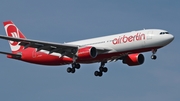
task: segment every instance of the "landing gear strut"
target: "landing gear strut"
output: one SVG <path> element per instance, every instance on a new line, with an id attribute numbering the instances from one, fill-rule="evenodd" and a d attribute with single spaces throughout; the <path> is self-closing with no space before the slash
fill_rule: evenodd
<path id="1" fill-rule="evenodd" d="M 155 54 L 157 51 L 157 49 L 153 49 L 152 51 L 153 55 L 152 53 L 151 58 L 152 59 L 154 60 L 158 58 L 157 57 Z"/>
<path id="2" fill-rule="evenodd" d="M 72 68 L 70 67 L 67 68 L 67 72 L 70 73 L 75 73 L 76 69 L 79 69 L 80 68 L 80 64 L 78 63 L 72 63 Z"/>
<path id="3" fill-rule="evenodd" d="M 104 67 L 106 62 L 101 62 L 101 64 L 99 68 L 99 71 L 95 71 L 94 74 L 96 76 L 102 77 L 101 76 L 103 75 L 103 71 L 105 74 L 108 70 L 108 68 L 106 67 Z"/>

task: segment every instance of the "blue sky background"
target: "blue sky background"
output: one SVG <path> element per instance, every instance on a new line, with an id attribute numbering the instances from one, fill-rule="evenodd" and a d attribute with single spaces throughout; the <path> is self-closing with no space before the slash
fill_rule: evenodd
<path id="1" fill-rule="evenodd" d="M 0 55 L 0 100 L 3 101 L 111 101 L 176 101 L 180 101 L 180 68 L 179 57 L 180 19 L 180 0 L 138 0 L 134 1 L 112 0 L 48 0 L 44 1 L 40 0 L 16 0 L 12 1 L 8 0 L 0 0 L 0 22 L 8 20 L 12 20 L 26 36 L 28 38 L 32 39 L 56 42 L 60 42 L 60 43 L 101 36 L 108 35 L 146 28 L 158 28 L 167 30 L 175 36 L 175 40 L 170 44 L 162 49 L 158 50 L 157 55 L 158 57 L 156 61 L 150 59 L 151 53 L 144 53 L 146 59 L 144 64 L 140 66 L 130 67 L 121 63 L 121 61 L 114 62 L 106 64 L 109 69 L 108 73 L 104 74 L 101 78 L 93 76 L 94 71 L 98 70 L 99 64 L 94 64 L 82 65 L 82 68 L 74 74 L 69 74 L 65 71 L 68 66 L 69 65 L 52 67 L 30 64 L 19 61 L 8 59 L 4 55 Z M 8 42 L 4 40 L 0 40 L 0 50 L 10 52 Z M 5 35 L 3 25 L 0 28 L 0 34 Z"/>

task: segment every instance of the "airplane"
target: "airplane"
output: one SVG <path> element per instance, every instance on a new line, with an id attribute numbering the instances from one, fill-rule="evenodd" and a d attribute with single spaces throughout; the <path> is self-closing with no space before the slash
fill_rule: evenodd
<path id="1" fill-rule="evenodd" d="M 145 59 L 142 53 L 150 51 L 152 52 L 151 59 L 155 60 L 157 58 L 156 54 L 157 50 L 165 46 L 173 41 L 174 36 L 165 30 L 159 29 L 146 29 L 118 34 L 100 37 L 71 42 L 65 43 L 59 43 L 43 41 L 28 39 L 25 36 L 17 27 L 11 20 L 3 22 L 5 31 L 8 36 L 0 35 L 1 40 L 2 39 L 8 40 L 12 52 L 6 52 L 0 51 L 1 54 L 7 55 L 7 58 L 19 60 L 30 63 L 52 66 L 63 65 L 71 64 L 71 67 L 68 67 L 67 70 L 68 73 L 75 73 L 76 69 L 79 69 L 81 64 L 100 63 L 99 70 L 94 71 L 94 75 L 100 77 L 109 70 L 105 65 L 106 63 L 115 61 L 122 60 L 122 63 L 126 64 L 129 66 L 135 66 L 143 64 Z"/>

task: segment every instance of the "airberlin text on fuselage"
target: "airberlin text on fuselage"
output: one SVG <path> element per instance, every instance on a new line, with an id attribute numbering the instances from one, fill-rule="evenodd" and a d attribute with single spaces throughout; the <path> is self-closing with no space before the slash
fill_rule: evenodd
<path id="1" fill-rule="evenodd" d="M 140 33 L 136 33 L 138 34 L 127 36 L 126 35 L 120 36 L 118 37 L 113 39 L 112 42 L 114 45 L 119 44 L 130 42 L 136 41 L 145 40 L 145 34 Z"/>

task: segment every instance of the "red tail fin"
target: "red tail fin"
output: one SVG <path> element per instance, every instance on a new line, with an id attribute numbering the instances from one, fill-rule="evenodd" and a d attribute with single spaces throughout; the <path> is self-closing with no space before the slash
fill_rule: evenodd
<path id="1" fill-rule="evenodd" d="M 26 38 L 23 34 L 16 26 L 12 21 L 6 21 L 4 22 L 3 22 L 5 30 L 6 33 L 8 37 L 22 38 L 25 39 Z M 22 50 L 24 47 L 19 45 L 20 42 L 10 41 L 9 42 L 11 48 L 12 52 L 12 53 L 16 53 Z"/>

